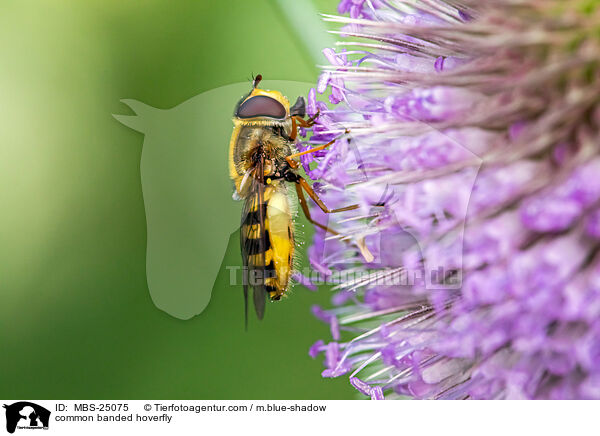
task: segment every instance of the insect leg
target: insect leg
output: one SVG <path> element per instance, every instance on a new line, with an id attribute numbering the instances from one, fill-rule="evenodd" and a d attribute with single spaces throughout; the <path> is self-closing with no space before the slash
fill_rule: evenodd
<path id="1" fill-rule="evenodd" d="M 297 137 L 297 130 L 298 124 L 300 127 L 307 128 L 312 127 L 315 123 L 315 119 L 320 115 L 318 111 L 316 114 L 307 120 L 305 120 L 299 116 L 291 116 L 292 122 L 292 130 L 290 134 L 290 138 L 293 142 Z"/>
<path id="2" fill-rule="evenodd" d="M 327 231 L 338 236 L 338 232 L 314 221 L 311 216 L 302 190 L 304 190 L 323 212 L 328 213 L 335 213 L 357 209 L 360 206 L 357 204 L 335 209 L 329 209 L 314 191 L 311 186 L 307 183 L 305 179 L 299 176 L 299 177 L 296 183 L 296 189 L 301 206 L 305 215 L 310 222 Z M 355 239 L 356 244 L 365 260 L 368 262 L 372 262 L 374 257 L 366 245 L 364 237 Z"/>
<path id="3" fill-rule="evenodd" d="M 300 152 L 290 155 L 285 158 L 287 162 L 291 167 L 295 169 L 299 167 L 299 163 L 293 160 L 295 158 L 322 150 L 328 147 L 333 144 L 337 140 L 341 138 L 339 137 L 325 144 L 305 150 L 305 151 Z M 345 134 L 349 133 L 349 130 L 345 130 Z"/>
<path id="4" fill-rule="evenodd" d="M 333 234 L 338 235 L 339 233 L 332 229 L 331 229 L 320 223 L 315 221 L 311 216 L 303 191 L 301 184 L 296 182 L 295 186 L 298 198 L 302 209 L 308 221 L 324 230 Z"/>
<path id="5" fill-rule="evenodd" d="M 297 122 L 300 126 L 305 128 L 312 127 L 315 123 L 316 118 L 320 115 L 318 111 L 316 114 L 311 117 L 307 120 L 304 120 L 302 117 L 298 116 L 293 116 L 293 117 Z"/>
<path id="6" fill-rule="evenodd" d="M 314 115 L 307 120 L 307 124 L 308 122 L 311 126 L 315 124 L 315 120 L 317 119 L 320 114 L 320 110 L 318 110 Z"/>
<path id="7" fill-rule="evenodd" d="M 297 182 L 306 192 L 309 196 L 319 207 L 323 212 L 328 213 L 335 213 L 357 209 L 359 207 L 358 203 L 353 205 L 335 209 L 329 209 L 323 202 L 320 198 L 304 178 L 300 177 Z"/>

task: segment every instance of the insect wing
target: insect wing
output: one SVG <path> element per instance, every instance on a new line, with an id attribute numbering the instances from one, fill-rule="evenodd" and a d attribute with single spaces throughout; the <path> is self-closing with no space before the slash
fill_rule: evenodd
<path id="1" fill-rule="evenodd" d="M 247 275 L 244 281 L 245 319 L 246 327 L 248 320 L 248 287 L 253 289 L 253 300 L 256 313 L 259 319 L 263 319 L 266 302 L 266 295 L 265 280 L 267 276 L 265 266 L 265 255 L 269 243 L 265 225 L 267 206 L 264 193 L 264 158 L 259 158 L 257 164 L 247 171 L 252 171 L 248 194 L 245 198 L 241 220 L 240 239 L 243 262 Z"/>

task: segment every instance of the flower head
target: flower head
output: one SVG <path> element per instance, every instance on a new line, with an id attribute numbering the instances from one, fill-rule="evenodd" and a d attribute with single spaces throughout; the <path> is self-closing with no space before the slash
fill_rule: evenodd
<path id="1" fill-rule="evenodd" d="M 600 135 L 600 9 L 594 1 L 436 0 L 341 1 L 339 12 L 350 16 L 325 16 L 325 20 L 342 23 L 340 49 L 323 51 L 329 63 L 309 96 L 308 113 L 320 113 L 310 141 L 324 144 L 350 128 L 351 133 L 317 156 L 306 155 L 303 164 L 310 177 L 320 180 L 320 193 L 333 208 L 358 202 L 360 208 L 329 219 L 329 225 L 341 234 L 332 236 L 318 229 L 309 253 L 312 266 L 325 274 L 343 272 L 331 309 L 314 312 L 332 326 L 333 341 L 315 343 L 310 355 L 326 354 L 325 378 L 345 374 L 359 391 L 374 398 L 409 396 L 416 398 L 600 398 Z M 363 238 L 376 259 L 368 263 L 349 241 Z M 315 99 L 328 88 L 333 110 Z M 400 274 L 404 281 L 385 281 Z M 327 217 L 315 210 L 316 218 L 325 221 Z"/>

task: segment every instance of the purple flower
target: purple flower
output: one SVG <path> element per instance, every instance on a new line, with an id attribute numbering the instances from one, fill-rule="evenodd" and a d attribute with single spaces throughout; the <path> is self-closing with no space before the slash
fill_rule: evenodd
<path id="1" fill-rule="evenodd" d="M 328 16 L 324 19 L 342 24 L 342 41 L 338 50 L 324 49 L 328 65 L 308 97 L 308 114 L 320 113 L 310 139 L 311 144 L 323 144 L 349 131 L 325 151 L 304 157 L 303 166 L 311 178 L 319 180 L 320 195 L 331 208 L 358 203 L 360 208 L 330 217 L 313 208 L 314 217 L 339 232 L 336 236 L 317 229 L 309 254 L 311 265 L 322 274 L 342 277 L 330 309 L 314 308 L 314 315 L 331 326 L 332 342 L 317 341 L 309 354 L 326 356 L 324 377 L 348 376 L 353 387 L 374 399 L 405 397 L 443 399 L 549 399 L 600 398 L 600 96 L 598 14 L 592 3 L 533 0 L 527 3 L 504 0 L 422 1 L 402 3 L 362 0 L 343 0 L 337 9 L 348 16 Z M 316 94 L 325 94 L 334 106 L 331 110 Z M 374 256 L 365 261 L 364 247 Z"/>

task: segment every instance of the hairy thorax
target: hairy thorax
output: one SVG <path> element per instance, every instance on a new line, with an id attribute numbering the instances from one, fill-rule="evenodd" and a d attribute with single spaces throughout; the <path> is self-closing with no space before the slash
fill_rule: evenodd
<path id="1" fill-rule="evenodd" d="M 242 177 L 254 165 L 255 155 L 260 152 L 264 154 L 264 163 L 265 177 L 274 174 L 278 168 L 285 166 L 285 158 L 293 153 L 292 148 L 292 143 L 287 138 L 286 125 L 269 126 L 241 126 L 239 132 L 236 143 L 233 146 L 233 163 L 236 177 Z"/>

